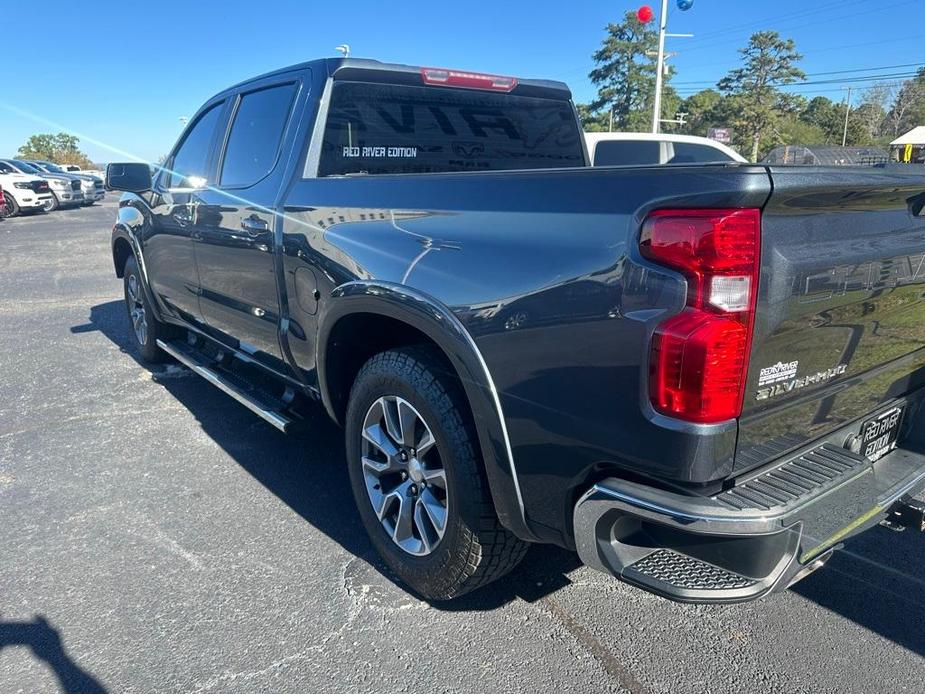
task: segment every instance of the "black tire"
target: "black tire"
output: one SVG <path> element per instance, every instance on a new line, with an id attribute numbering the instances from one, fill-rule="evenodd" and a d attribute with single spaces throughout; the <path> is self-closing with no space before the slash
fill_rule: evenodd
<path id="1" fill-rule="evenodd" d="M 52 192 L 50 201 L 44 208 L 44 212 L 52 212 L 57 210 L 60 206 L 60 202 L 55 194 Z"/>
<path id="2" fill-rule="evenodd" d="M 156 339 L 172 339 L 181 332 L 173 326 L 162 323 L 155 318 L 149 304 L 147 295 L 143 288 L 142 280 L 135 257 L 131 255 L 125 263 L 123 280 L 125 301 L 129 322 L 130 333 L 142 361 L 148 363 L 158 363 L 168 360 L 169 356 L 156 345 Z M 142 312 L 140 317 L 144 324 L 144 330 L 139 329 L 138 321 L 138 308 Z"/>
<path id="3" fill-rule="evenodd" d="M 378 552 L 392 570 L 418 594 L 428 600 L 440 601 L 455 598 L 501 577 L 514 568 L 523 558 L 528 546 L 500 524 L 492 502 L 479 451 L 478 440 L 464 393 L 455 376 L 433 350 L 420 345 L 379 353 L 363 366 L 352 387 L 346 417 L 347 458 L 353 494 L 364 526 Z M 397 397 L 411 404 L 433 434 L 446 484 L 446 518 L 444 534 L 429 554 L 418 556 L 407 552 L 396 543 L 373 509 L 362 462 L 363 428 L 375 403 L 384 397 Z"/>
<path id="4" fill-rule="evenodd" d="M 20 206 L 10 193 L 5 192 L 4 197 L 4 203 L 0 212 L 3 217 L 14 217 L 20 214 Z"/>

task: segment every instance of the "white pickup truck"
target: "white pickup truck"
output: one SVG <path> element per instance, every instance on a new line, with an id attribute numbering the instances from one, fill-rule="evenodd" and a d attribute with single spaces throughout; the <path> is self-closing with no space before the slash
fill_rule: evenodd
<path id="1" fill-rule="evenodd" d="M 44 212 L 52 196 L 48 182 L 40 177 L 21 173 L 7 163 L 0 161 L 0 185 L 4 192 L 4 201 L 0 213 L 3 217 L 12 217 L 27 212 Z"/>

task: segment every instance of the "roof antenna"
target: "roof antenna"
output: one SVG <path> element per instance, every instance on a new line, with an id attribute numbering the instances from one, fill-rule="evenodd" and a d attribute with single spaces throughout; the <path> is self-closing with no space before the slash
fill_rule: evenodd
<path id="1" fill-rule="evenodd" d="M 347 44 L 341 44 L 336 47 L 335 50 L 342 53 L 345 58 L 349 57 L 350 50 L 350 46 Z"/>

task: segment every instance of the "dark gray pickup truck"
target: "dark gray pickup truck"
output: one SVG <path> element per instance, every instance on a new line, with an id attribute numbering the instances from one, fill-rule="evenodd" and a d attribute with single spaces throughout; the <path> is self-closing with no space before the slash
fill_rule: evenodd
<path id="1" fill-rule="evenodd" d="M 155 177 L 141 164 L 110 164 L 106 185 L 123 192 L 111 248 L 140 354 L 146 361 L 174 357 L 284 432 L 302 424 L 303 407 L 317 400 L 346 431 L 347 464 L 360 517 L 380 554 L 413 590 L 428 599 L 447 600 L 502 576 L 516 565 L 531 542 L 575 548 L 585 563 L 672 599 L 700 602 L 742 601 L 782 589 L 821 565 L 845 539 L 880 522 L 922 528 L 922 510 L 912 497 L 925 486 L 925 177 L 895 170 L 791 169 L 732 163 L 642 167 L 590 167 L 569 90 L 561 83 L 332 58 L 294 66 L 231 87 L 203 105 Z"/>

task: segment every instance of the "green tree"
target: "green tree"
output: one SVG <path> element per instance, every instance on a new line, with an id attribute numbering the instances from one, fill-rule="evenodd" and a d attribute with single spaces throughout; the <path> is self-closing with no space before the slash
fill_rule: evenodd
<path id="1" fill-rule="evenodd" d="M 601 111 L 594 111 L 589 104 L 584 104 L 578 103 L 576 106 L 583 130 L 586 132 L 604 132 L 608 130 L 609 126 L 609 114 Z"/>
<path id="2" fill-rule="evenodd" d="M 887 118 L 892 135 L 897 136 L 919 125 L 925 125 L 925 68 L 920 68 L 915 78 L 904 82 L 898 91 Z"/>
<path id="3" fill-rule="evenodd" d="M 721 124 L 721 121 L 716 118 L 723 96 L 714 89 L 705 89 L 690 96 L 681 102 L 679 110 L 685 114 L 686 123 L 678 130 L 683 134 L 701 136 L 706 136 L 709 128 Z"/>
<path id="4" fill-rule="evenodd" d="M 18 149 L 18 156 L 23 159 L 29 159 L 48 160 L 58 164 L 75 164 L 83 168 L 92 168 L 92 161 L 78 148 L 79 138 L 63 132 L 56 134 L 41 134 L 30 136 L 26 143 Z"/>
<path id="5" fill-rule="evenodd" d="M 718 84 L 720 91 L 727 95 L 735 106 L 735 117 L 733 125 L 749 140 L 752 160 L 757 162 L 762 140 L 774 139 L 774 133 L 782 119 L 793 110 L 793 99 L 780 91 L 778 87 L 805 79 L 805 74 L 796 65 L 803 57 L 796 51 L 793 39 L 782 39 L 778 33 L 773 31 L 764 31 L 752 35 L 748 45 L 739 51 L 743 58 L 743 66 L 730 71 Z"/>
<path id="6" fill-rule="evenodd" d="M 657 32 L 640 22 L 634 12 L 627 12 L 621 24 L 608 24 L 602 46 L 592 56 L 596 66 L 589 74 L 590 81 L 598 87 L 598 97 L 590 106 L 590 112 L 603 112 L 609 125 L 612 112 L 614 128 L 620 130 L 647 130 L 651 122 L 651 111 L 654 98 L 656 70 L 654 62 L 647 52 L 657 50 Z M 674 115 L 671 92 L 667 88 L 663 94 L 663 113 Z M 674 94 L 674 107 L 679 102 Z"/>
<path id="7" fill-rule="evenodd" d="M 791 142 L 787 144 L 834 144 L 836 140 L 840 143 L 843 124 L 844 111 L 839 109 L 833 101 L 823 96 L 817 96 L 810 100 L 800 113 L 800 120 L 804 123 L 814 127 L 818 130 L 818 140 L 814 142 Z"/>
<path id="8" fill-rule="evenodd" d="M 677 93 L 675 89 L 667 84 L 663 84 L 661 110 L 663 119 L 675 119 L 680 113 L 686 113 L 683 107 L 684 101 Z M 680 132 L 686 126 L 675 123 L 662 123 L 662 129 L 667 132 Z M 645 113 L 645 126 L 641 129 L 649 130 L 651 126 L 651 115 L 654 105 L 650 102 Z M 654 94 L 654 84 L 653 86 L 653 96 Z"/>
<path id="9" fill-rule="evenodd" d="M 864 101 L 851 112 L 849 120 L 849 141 L 854 137 L 858 138 L 852 141 L 860 145 L 874 144 L 883 141 L 883 127 L 886 120 L 886 112 L 884 108 L 876 103 Z"/>
<path id="10" fill-rule="evenodd" d="M 826 133 L 818 126 L 800 118 L 792 116 L 781 121 L 777 131 L 778 139 L 781 144 L 792 145 L 815 145 L 827 143 Z"/>
<path id="11" fill-rule="evenodd" d="M 857 109 L 857 118 L 868 142 L 873 143 L 882 142 L 889 139 L 887 129 L 888 108 L 893 97 L 893 88 L 887 83 L 877 83 L 865 90 L 862 96 L 861 102 Z"/>

